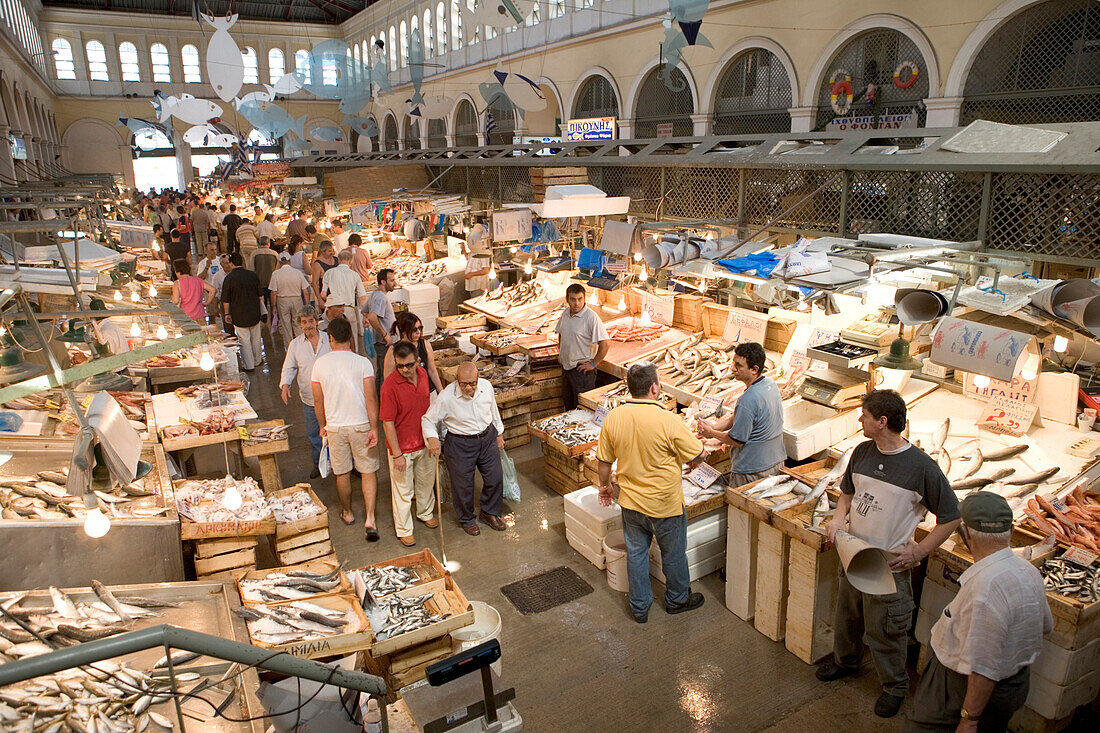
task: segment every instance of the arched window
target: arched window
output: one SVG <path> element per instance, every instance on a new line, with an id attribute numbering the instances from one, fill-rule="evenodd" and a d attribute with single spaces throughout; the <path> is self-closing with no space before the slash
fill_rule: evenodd
<path id="1" fill-rule="evenodd" d="M 467 100 L 461 100 L 459 104 L 455 119 L 455 142 L 458 147 L 476 146 L 478 142 L 478 121 L 476 111 L 471 103 Z"/>
<path id="2" fill-rule="evenodd" d="M 573 119 L 584 119 L 598 117 L 619 117 L 619 106 L 614 88 L 610 81 L 601 75 L 593 75 L 582 84 L 574 104 Z"/>
<path id="3" fill-rule="evenodd" d="M 270 82 L 273 86 L 285 73 L 285 69 L 284 54 L 282 50 L 277 48 L 273 48 L 268 51 L 268 69 Z"/>
<path id="4" fill-rule="evenodd" d="M 241 51 L 243 67 L 243 83 L 248 84 L 259 84 L 258 65 L 258 58 L 255 50 L 250 47 L 246 47 Z"/>
<path id="5" fill-rule="evenodd" d="M 397 36 L 395 27 L 391 25 L 389 29 L 388 51 L 389 53 L 389 69 L 392 70 L 397 68 Z"/>
<path id="6" fill-rule="evenodd" d="M 427 124 L 427 148 L 447 148 L 446 131 L 446 124 L 444 120 L 440 119 L 430 119 Z"/>
<path id="7" fill-rule="evenodd" d="M 66 39 L 57 38 L 52 41 L 51 47 L 54 52 L 54 61 L 56 77 L 60 80 L 73 80 L 76 78 L 74 61 L 70 43 Z"/>
<path id="8" fill-rule="evenodd" d="M 338 63 L 335 57 L 330 54 L 322 56 L 322 79 L 321 81 L 323 86 L 338 86 Z"/>
<path id="9" fill-rule="evenodd" d="M 475 45 L 480 41 L 482 33 L 482 27 L 479 25 L 474 25 L 470 28 L 466 29 L 465 36 L 466 46 Z M 475 0 L 466 0 L 466 5 L 469 10 L 475 10 Z"/>
<path id="10" fill-rule="evenodd" d="M 789 132 L 791 128 L 789 109 L 792 105 L 791 84 L 784 66 L 776 55 L 766 49 L 757 48 L 744 51 L 731 60 L 717 83 L 713 114 L 713 134 L 740 134 Z"/>
<path id="11" fill-rule="evenodd" d="M 119 56 L 122 80 L 128 82 L 140 82 L 140 77 L 139 58 L 136 46 L 130 42 L 123 42 L 119 47 Z"/>
<path id="12" fill-rule="evenodd" d="M 432 13 L 430 8 L 424 11 L 423 16 L 423 29 L 422 33 L 424 54 L 425 58 L 432 57 L 434 48 L 433 44 L 432 21 Z"/>
<path id="13" fill-rule="evenodd" d="M 408 29 L 406 21 L 402 20 L 400 23 L 400 67 L 403 68 L 407 67 L 408 63 Z"/>
<path id="14" fill-rule="evenodd" d="M 985 43 L 974 60 L 964 86 L 960 124 L 966 125 L 978 118 L 1011 124 L 1035 124 L 1100 120 L 1100 6 L 1087 0 L 1055 0 L 1031 6 L 1005 22 Z"/>
<path id="15" fill-rule="evenodd" d="M 650 71 L 641 85 L 634 117 L 635 121 L 634 135 L 638 138 L 651 138 L 657 136 L 657 125 L 664 123 L 673 123 L 673 136 L 691 136 L 694 130 L 691 116 L 694 112 L 693 96 L 685 76 L 681 70 L 674 67 L 670 69 L 672 85 L 678 92 L 670 88 L 660 76 L 662 69 L 668 69 L 668 65 L 662 65 Z"/>
<path id="16" fill-rule="evenodd" d="M 150 53 L 152 65 L 153 81 L 171 83 L 171 74 L 167 47 L 163 44 L 159 43 L 155 43 L 150 48 Z"/>
<path id="17" fill-rule="evenodd" d="M 109 81 L 109 75 L 105 50 L 101 42 L 93 40 L 88 42 L 85 47 L 87 64 L 90 80 L 99 81 Z"/>
<path id="18" fill-rule="evenodd" d="M 541 12 L 541 2 L 536 2 L 533 7 L 531 12 L 525 20 L 525 23 L 528 27 L 536 25 L 540 22 Z"/>
<path id="19" fill-rule="evenodd" d="M 437 38 L 435 46 L 435 52 L 437 56 L 446 53 L 448 46 L 447 42 L 448 30 L 446 11 L 446 7 L 444 2 L 439 2 L 436 7 L 436 22 Z"/>
<path id="20" fill-rule="evenodd" d="M 503 145 L 512 144 L 516 122 L 516 110 L 507 102 L 494 101 L 487 110 L 486 129 L 488 129 L 488 115 L 492 115 L 493 129 L 486 134 L 487 144 Z M 501 99 L 497 96 L 496 100 Z"/>
<path id="21" fill-rule="evenodd" d="M 386 150 L 398 150 L 398 130 L 395 118 L 391 115 L 387 115 L 384 122 L 384 144 Z"/>
<path id="22" fill-rule="evenodd" d="M 360 48 L 358 43 L 352 45 L 351 49 L 354 60 L 354 64 L 351 66 L 353 75 L 357 80 L 360 75 L 361 66 L 360 61 Z"/>
<path id="23" fill-rule="evenodd" d="M 566 8 L 565 0 L 547 0 L 548 4 L 548 18 L 553 19 L 561 17 L 565 14 L 565 6 Z"/>
<path id="24" fill-rule="evenodd" d="M 184 83 L 201 83 L 201 77 L 199 53 L 197 47 L 191 44 L 187 44 L 181 48 L 181 58 L 182 60 Z"/>
<path id="25" fill-rule="evenodd" d="M 923 100 L 929 96 L 928 66 L 916 44 L 907 36 L 897 30 L 878 28 L 863 33 L 851 39 L 835 53 L 826 68 L 826 77 L 821 80 L 818 92 L 816 125 L 815 129 L 824 129 L 837 116 L 831 105 L 831 91 L 828 78 L 839 70 L 846 71 L 851 76 L 852 102 L 845 116 L 871 115 L 878 119 L 881 115 L 917 113 L 915 126 L 924 126 L 925 114 Z M 904 90 L 893 82 L 893 71 L 905 60 L 917 65 L 919 73 L 914 83 Z"/>
<path id="26" fill-rule="evenodd" d="M 420 121 L 409 116 L 406 116 L 404 124 L 404 149 L 409 150 L 417 150 L 421 148 L 420 141 Z"/>
<path id="27" fill-rule="evenodd" d="M 463 33 L 461 17 L 461 13 L 459 9 L 459 0 L 451 0 L 451 48 L 457 50 L 461 48 L 463 44 Z"/>
<path id="28" fill-rule="evenodd" d="M 304 78 L 307 83 L 310 81 L 311 73 L 311 59 L 310 52 L 304 49 L 299 49 L 295 54 L 295 68 L 298 76 Z"/>

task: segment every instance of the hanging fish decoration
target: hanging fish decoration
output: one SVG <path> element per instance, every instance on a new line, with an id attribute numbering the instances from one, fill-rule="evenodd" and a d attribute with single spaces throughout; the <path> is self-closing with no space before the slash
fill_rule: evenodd
<path id="1" fill-rule="evenodd" d="M 687 85 L 686 80 L 673 73 L 682 60 L 683 49 L 689 46 L 699 45 L 713 48 L 712 42 L 699 32 L 703 17 L 709 4 L 709 0 L 669 0 L 669 11 L 663 22 L 665 34 L 661 47 L 661 55 L 662 67 L 658 73 L 667 88 L 676 92 L 683 91 Z"/>
<path id="2" fill-rule="evenodd" d="M 166 123 L 173 117 L 190 125 L 197 125 L 221 118 L 222 106 L 208 100 L 198 99 L 192 95 L 184 93 L 177 96 L 165 96 L 157 90 L 152 104 L 157 113 L 157 122 Z"/>
<path id="3" fill-rule="evenodd" d="M 156 146 L 155 133 L 164 133 L 162 128 L 149 121 L 139 118 L 120 116 L 118 124 L 127 127 L 135 136 L 135 143 L 132 147 L 139 150 L 153 150 Z"/>
<path id="4" fill-rule="evenodd" d="M 331 126 L 320 126 L 312 129 L 309 136 L 311 140 L 318 140 L 330 142 L 336 142 L 345 140 L 345 134 L 339 127 Z"/>
<path id="5" fill-rule="evenodd" d="M 488 26 L 500 29 L 504 29 L 523 24 L 532 12 L 537 0 L 480 0 L 476 7 L 471 8 L 461 2 L 459 6 L 463 28 L 474 29 L 480 26 Z"/>
<path id="6" fill-rule="evenodd" d="M 220 18 L 202 13 L 203 20 L 215 29 L 207 48 L 205 63 L 207 77 L 221 101 L 228 102 L 233 100 L 243 84 L 243 61 L 240 49 L 228 31 L 238 21 L 238 14 L 234 13 Z"/>
<path id="7" fill-rule="evenodd" d="M 424 51 L 419 28 L 413 28 L 411 32 L 409 51 L 409 65 L 411 80 L 414 92 L 411 100 L 414 105 L 423 103 L 424 99 L 421 90 L 424 73 Z"/>
<path id="8" fill-rule="evenodd" d="M 240 141 L 233 133 L 224 133 L 216 127 L 208 123 L 190 127 L 183 135 L 183 140 L 192 147 L 218 147 L 227 148 Z"/>
<path id="9" fill-rule="evenodd" d="M 505 93 L 514 106 L 525 111 L 539 111 L 545 109 L 547 105 L 547 99 L 540 89 L 538 83 L 518 73 L 506 72 L 498 68 L 493 73 Z"/>
<path id="10" fill-rule="evenodd" d="M 370 138 L 379 135 L 380 130 L 378 124 L 374 119 L 355 116 L 346 117 L 345 121 L 350 127 L 354 131 L 361 136 Z"/>
<path id="11" fill-rule="evenodd" d="M 304 125 L 308 117 L 308 113 L 295 120 L 290 115 L 285 109 L 273 102 L 252 101 L 238 106 L 238 112 L 255 128 L 269 138 L 276 139 L 280 138 L 288 132 L 293 131 L 301 137 Z"/>
<path id="12" fill-rule="evenodd" d="M 273 93 L 283 95 L 290 95 L 302 89 L 302 85 L 293 71 L 285 74 L 281 77 L 272 85 L 269 88 Z"/>

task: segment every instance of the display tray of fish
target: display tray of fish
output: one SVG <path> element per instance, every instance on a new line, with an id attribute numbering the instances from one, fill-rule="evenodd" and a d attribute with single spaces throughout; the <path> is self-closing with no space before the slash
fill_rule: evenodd
<path id="1" fill-rule="evenodd" d="M 1100 565 L 1095 564 L 1085 567 L 1065 558 L 1052 558 L 1045 561 L 1040 567 L 1046 591 L 1079 601 L 1085 605 L 1100 601 Z"/>
<path id="2" fill-rule="evenodd" d="M 743 384 L 733 375 L 733 358 L 736 345 L 717 339 L 705 339 L 701 333 L 688 340 L 646 357 L 658 366 L 658 372 L 663 383 L 692 394 L 703 396 L 717 395 Z M 775 363 L 768 359 L 765 365 L 765 373 L 774 373 Z"/>
<path id="3" fill-rule="evenodd" d="M 318 503 L 308 491 L 301 490 L 285 494 L 267 496 L 267 501 L 274 514 L 277 523 L 293 523 L 311 517 L 327 513 L 326 507 Z"/>
<path id="4" fill-rule="evenodd" d="M 355 633 L 363 630 L 363 619 L 353 599 L 341 596 L 328 596 L 307 600 L 293 600 L 278 604 L 256 604 L 233 609 L 233 612 L 245 620 L 248 632 L 253 642 L 271 647 L 294 644 L 345 634 Z"/>
<path id="5" fill-rule="evenodd" d="M 220 479 L 191 479 L 180 482 L 175 488 L 177 510 L 182 517 L 197 523 L 225 523 L 262 520 L 273 516 L 272 509 L 263 492 L 251 477 L 238 480 L 228 476 Z M 235 494 L 240 497 L 241 503 L 238 509 L 228 509 L 237 502 Z"/>
<path id="6" fill-rule="evenodd" d="M 82 497 L 68 494 L 65 487 L 68 471 L 66 467 L 58 470 L 41 471 L 32 475 L 8 475 L 0 477 L 0 518 L 7 520 L 39 521 L 68 520 L 84 521 L 88 511 Z M 98 507 L 112 519 L 167 517 L 169 509 L 156 486 L 157 479 L 154 473 L 125 485 L 93 479 L 92 488 Z"/>
<path id="7" fill-rule="evenodd" d="M 610 410 L 622 404 L 631 397 L 627 384 L 624 381 L 617 384 L 608 391 L 604 393 L 600 399 L 600 406 Z M 658 402 L 667 409 L 673 409 L 676 403 L 675 397 L 663 390 L 658 397 Z"/>
<path id="8" fill-rule="evenodd" d="M 181 423 L 177 425 L 167 425 L 161 431 L 163 437 L 167 439 L 176 439 L 188 436 L 200 436 L 211 435 L 233 431 L 237 425 L 238 419 L 236 410 L 228 410 L 221 408 L 214 408 L 207 417 L 201 420 L 187 420 L 181 417 Z"/>
<path id="9" fill-rule="evenodd" d="M 485 294 L 469 302 L 500 311 L 506 311 L 531 305 L 538 302 L 550 300 L 549 296 L 539 282 L 532 280 L 507 287 L 498 285 L 487 290 Z"/>
<path id="10" fill-rule="evenodd" d="M 208 409 L 228 406 L 232 404 L 236 401 L 232 395 L 228 393 L 217 391 L 199 391 L 194 398 L 194 406 L 199 409 Z"/>
<path id="11" fill-rule="evenodd" d="M 552 434 L 564 428 L 592 423 L 595 417 L 594 413 L 583 409 L 577 409 L 571 411 L 543 418 L 530 424 L 531 430 L 539 433 Z"/>
<path id="12" fill-rule="evenodd" d="M 607 329 L 608 337 L 612 340 L 622 342 L 649 342 L 657 339 L 670 329 L 666 326 L 659 324 L 639 325 L 621 324 L 612 326 Z"/>
<path id="13" fill-rule="evenodd" d="M 364 607 L 374 605 L 379 599 L 406 591 L 429 582 L 429 578 L 423 577 L 414 566 L 382 565 L 375 565 L 348 572 L 358 593 L 364 596 Z"/>
<path id="14" fill-rule="evenodd" d="M 63 392 L 59 390 L 48 390 L 14 399 L 4 403 L 4 408 L 15 410 L 30 410 L 50 412 L 60 419 L 64 420 L 65 416 L 74 417 L 72 408 Z M 145 406 L 148 395 L 143 392 L 128 392 L 111 391 L 107 393 L 114 397 L 126 417 L 130 420 L 144 423 L 146 418 Z"/>
<path id="15" fill-rule="evenodd" d="M 1049 498 L 1041 494 L 1028 497 L 1024 511 L 1027 525 L 1045 535 L 1054 536 L 1056 540 L 1065 544 L 1078 547 L 1093 553 L 1100 553 L 1100 498 L 1095 494 L 1086 494 L 1079 485 L 1059 499 Z"/>
<path id="16" fill-rule="evenodd" d="M 397 282 L 401 285 L 417 284 L 425 280 L 446 274 L 446 262 L 441 259 L 425 262 L 416 257 L 403 252 L 392 254 L 386 257 L 374 259 L 369 275 L 368 282 L 376 282 L 377 273 L 383 268 L 393 269 Z"/>
<path id="17" fill-rule="evenodd" d="M 440 612 L 433 602 L 433 593 L 407 597 L 394 595 L 374 604 L 367 613 L 375 639 L 383 641 L 442 622 L 451 617 L 450 612 Z"/>
<path id="18" fill-rule="evenodd" d="M 219 380 L 212 383 L 196 384 L 178 388 L 173 392 L 177 397 L 181 399 L 198 395 L 205 393 L 216 392 L 228 393 L 243 390 L 245 385 L 242 381 L 230 380 Z"/>
<path id="19" fill-rule="evenodd" d="M 342 572 L 342 566 L 331 567 L 329 563 L 315 562 L 295 566 L 265 570 L 251 571 L 239 577 L 237 583 L 242 602 L 249 604 L 279 604 L 289 601 L 314 598 L 352 591 L 352 586 Z"/>
<path id="20" fill-rule="evenodd" d="M 288 435 L 289 425 L 281 425 L 269 426 L 254 428 L 248 428 L 248 443 L 258 443 L 273 442 L 286 439 Z"/>
<path id="21" fill-rule="evenodd" d="M 567 449 L 572 454 L 585 449 L 598 441 L 601 428 L 592 423 L 578 425 L 573 425 L 562 428 L 549 436 L 550 442 L 559 443 Z"/>

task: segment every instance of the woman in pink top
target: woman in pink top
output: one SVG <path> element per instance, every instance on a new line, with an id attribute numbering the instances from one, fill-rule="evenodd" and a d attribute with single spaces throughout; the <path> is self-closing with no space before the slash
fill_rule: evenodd
<path id="1" fill-rule="evenodd" d="M 207 306 L 212 303 L 217 293 L 213 286 L 201 279 L 190 274 L 190 266 L 186 259 L 178 259 L 172 264 L 178 279 L 172 283 L 172 289 L 171 298 L 172 302 L 181 307 L 188 316 L 198 323 L 205 323 Z"/>

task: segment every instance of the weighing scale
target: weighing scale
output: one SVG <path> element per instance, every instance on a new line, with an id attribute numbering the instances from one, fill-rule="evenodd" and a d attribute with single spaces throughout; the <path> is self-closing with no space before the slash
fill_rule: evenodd
<path id="1" fill-rule="evenodd" d="M 535 269 L 545 272 L 552 273 L 570 269 L 572 268 L 572 258 L 568 256 L 562 255 L 545 260 L 534 265 Z"/>
<path id="2" fill-rule="evenodd" d="M 426 668 L 427 684 L 402 689 L 402 697 L 414 721 L 424 733 L 509 733 L 522 730 L 522 719 L 511 702 L 515 697 L 514 687 L 495 692 L 501 681 L 489 666 L 500 658 L 500 646 L 498 640 L 493 639 Z M 480 670 L 480 681 L 470 674 Z"/>
<path id="3" fill-rule="evenodd" d="M 610 275 L 605 272 L 595 273 L 588 281 L 588 284 L 593 287 L 602 289 L 606 291 L 612 291 L 618 288 L 620 284 L 618 277 Z"/>
<path id="4" fill-rule="evenodd" d="M 846 370 L 830 368 L 823 372 L 815 372 L 807 374 L 802 384 L 798 389 L 798 393 L 806 399 L 832 407 L 836 407 L 850 399 L 866 392 L 869 374 L 862 371 L 862 378 L 853 374 L 854 370 Z"/>

